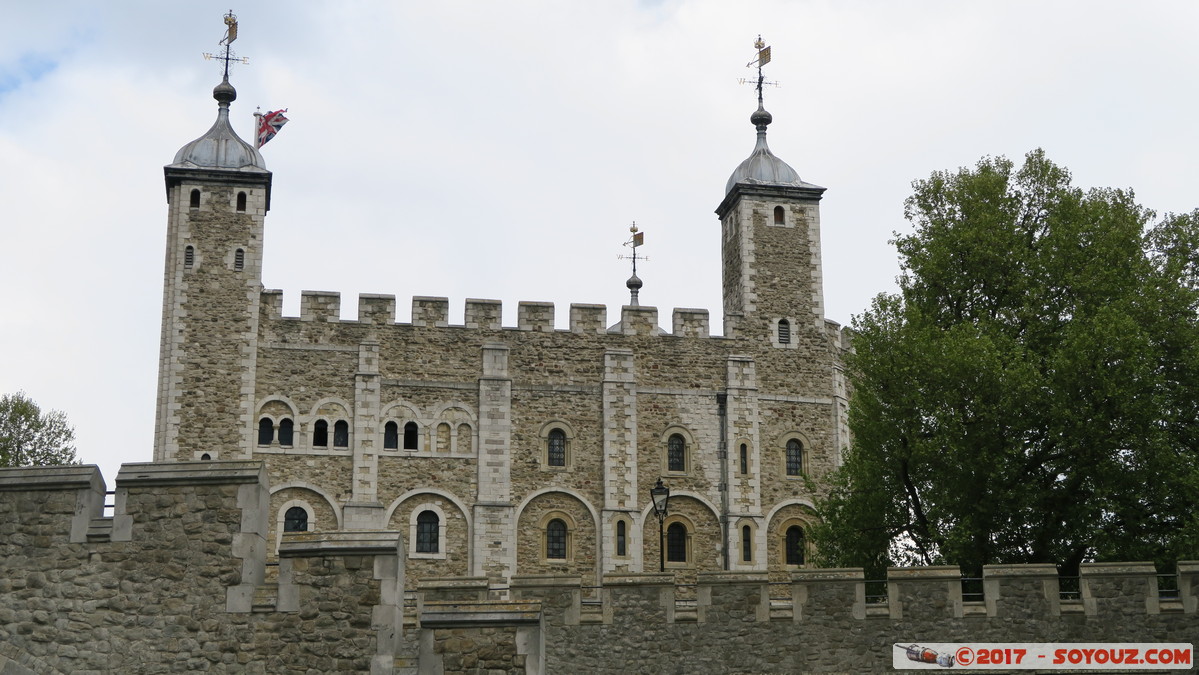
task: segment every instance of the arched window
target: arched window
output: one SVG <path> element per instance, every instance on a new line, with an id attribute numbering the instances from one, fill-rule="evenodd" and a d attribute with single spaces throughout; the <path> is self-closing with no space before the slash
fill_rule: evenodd
<path id="1" fill-rule="evenodd" d="M 334 448 L 344 448 L 348 447 L 349 441 L 349 432 L 348 423 L 344 420 L 339 420 L 335 422 L 334 429 Z"/>
<path id="2" fill-rule="evenodd" d="M 268 446 L 274 441 L 274 431 L 273 422 L 269 417 L 264 417 L 260 419 L 258 427 L 258 446 Z"/>
<path id="3" fill-rule="evenodd" d="M 567 557 L 567 527 L 563 520 L 555 518 L 548 523 L 546 529 L 546 559 L 565 560 Z"/>
<path id="4" fill-rule="evenodd" d="M 280 446 L 292 446 L 293 444 L 294 424 L 292 419 L 288 418 L 283 418 L 279 424 L 279 433 L 278 438 Z"/>
<path id="5" fill-rule="evenodd" d="M 398 425 L 395 421 L 390 421 L 385 424 L 384 443 L 384 449 L 398 449 L 399 438 Z"/>
<path id="6" fill-rule="evenodd" d="M 547 464 L 552 467 L 566 467 L 566 437 L 565 432 L 560 429 L 555 428 L 549 432 L 547 442 Z"/>
<path id="7" fill-rule="evenodd" d="M 786 319 L 780 319 L 778 323 L 778 340 L 779 344 L 789 344 L 791 341 L 791 334 L 789 321 Z"/>
<path id="8" fill-rule="evenodd" d="M 748 473 L 748 450 L 747 445 L 743 443 L 740 446 L 740 473 L 744 475 Z"/>
<path id="9" fill-rule="evenodd" d="M 185 247 L 185 253 L 184 260 L 185 268 L 190 269 L 194 267 L 195 253 L 195 249 L 191 244 Z"/>
<path id="10" fill-rule="evenodd" d="M 403 448 L 409 450 L 414 450 L 418 449 L 418 425 L 414 422 L 409 421 L 404 426 Z"/>
<path id="11" fill-rule="evenodd" d="M 618 520 L 616 524 L 616 556 L 627 556 L 627 547 L 626 524 L 624 520 Z"/>
<path id="12" fill-rule="evenodd" d="M 314 426 L 312 446 L 317 447 L 328 447 L 328 422 L 324 420 L 317 420 Z"/>
<path id="13" fill-rule="evenodd" d="M 687 563 L 687 530 L 685 525 L 680 522 L 674 522 L 667 528 L 666 537 L 666 561 L 670 562 Z"/>
<path id="14" fill-rule="evenodd" d="M 775 206 L 773 210 L 774 222 L 775 225 L 785 225 L 785 212 L 782 206 Z"/>
<path id="15" fill-rule="evenodd" d="M 746 525 L 742 527 L 741 537 L 742 555 L 743 562 L 752 562 L 752 531 L 750 526 Z"/>
<path id="16" fill-rule="evenodd" d="M 284 519 L 284 532 L 303 532 L 308 531 L 308 514 L 306 510 L 299 506 L 294 506 L 287 509 Z"/>
<path id="17" fill-rule="evenodd" d="M 237 212 L 245 213 L 246 209 L 247 198 L 245 192 L 239 192 L 237 197 L 236 204 L 236 208 Z"/>
<path id="18" fill-rule="evenodd" d="M 197 188 L 190 191 L 190 198 L 189 207 L 192 209 L 198 209 L 200 205 L 200 192 Z"/>
<path id="19" fill-rule="evenodd" d="M 799 440 L 793 439 L 789 439 L 786 444 L 786 474 L 789 476 L 800 476 L 803 472 L 803 447 Z"/>
<path id="20" fill-rule="evenodd" d="M 245 255 L 244 249 L 238 248 L 235 252 L 235 258 L 234 265 L 235 271 L 244 271 Z"/>
<path id="21" fill-rule="evenodd" d="M 416 548 L 417 553 L 439 553 L 439 540 L 440 520 L 437 514 L 429 509 L 420 513 L 417 519 Z"/>
<path id="22" fill-rule="evenodd" d="M 676 472 L 686 472 L 686 444 L 682 434 L 673 434 L 668 438 L 667 457 L 667 467 L 669 471 Z"/>
<path id="23" fill-rule="evenodd" d="M 200 456 L 201 461 L 210 461 L 212 456 L 208 453 L 204 453 Z"/>
<path id="24" fill-rule="evenodd" d="M 789 565 L 804 565 L 805 534 L 802 528 L 796 524 L 787 529 L 785 537 L 785 562 Z"/>

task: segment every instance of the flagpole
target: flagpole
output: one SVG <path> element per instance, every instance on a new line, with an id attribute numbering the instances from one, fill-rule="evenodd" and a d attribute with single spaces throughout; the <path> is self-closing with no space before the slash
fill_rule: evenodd
<path id="1" fill-rule="evenodd" d="M 255 141 L 255 149 L 261 149 L 261 133 L 260 133 L 262 121 L 262 115 L 260 107 L 258 107 L 254 114 L 255 122 L 253 133 Z"/>

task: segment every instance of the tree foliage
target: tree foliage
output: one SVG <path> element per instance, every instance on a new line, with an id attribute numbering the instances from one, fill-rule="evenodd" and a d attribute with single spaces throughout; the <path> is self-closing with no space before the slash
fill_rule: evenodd
<path id="1" fill-rule="evenodd" d="M 75 434 L 64 413 L 56 410 L 42 412 L 39 406 L 22 392 L 0 396 L 0 466 L 60 465 L 77 463 L 74 446 Z"/>
<path id="2" fill-rule="evenodd" d="M 813 534 L 826 564 L 865 566 L 876 573 L 887 565 L 956 564 L 976 572 L 983 564 L 1049 562 L 1071 570 L 1086 560 L 1174 560 L 1199 554 L 1199 334 L 1197 323 L 1199 212 L 1168 216 L 1150 228 L 1155 215 L 1136 203 L 1130 190 L 1074 188 L 1068 172 L 1034 151 L 1018 171 L 1007 158 L 984 158 L 972 169 L 938 173 L 915 183 L 904 212 L 915 230 L 894 240 L 901 258 L 900 293 L 880 295 L 854 323 L 856 353 L 850 357 L 852 448 L 820 507 L 823 523 Z"/>

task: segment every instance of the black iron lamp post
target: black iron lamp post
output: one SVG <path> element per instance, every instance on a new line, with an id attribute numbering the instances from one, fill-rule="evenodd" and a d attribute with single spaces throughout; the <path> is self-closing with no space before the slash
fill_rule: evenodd
<path id="1" fill-rule="evenodd" d="M 650 493 L 655 513 L 659 523 L 659 534 L 660 572 L 664 572 L 664 562 L 665 558 L 664 543 L 664 521 L 668 513 L 668 505 L 670 494 L 670 490 L 663 483 L 660 477 L 654 487 L 650 489 Z"/>

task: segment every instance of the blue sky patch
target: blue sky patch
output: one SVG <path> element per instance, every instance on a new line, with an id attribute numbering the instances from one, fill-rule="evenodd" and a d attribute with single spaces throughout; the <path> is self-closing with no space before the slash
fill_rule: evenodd
<path id="1" fill-rule="evenodd" d="M 59 62 L 45 55 L 33 53 L 28 53 L 21 56 L 13 63 L 0 64 L 0 96 L 16 89 L 23 85 L 38 81 L 57 68 Z"/>

